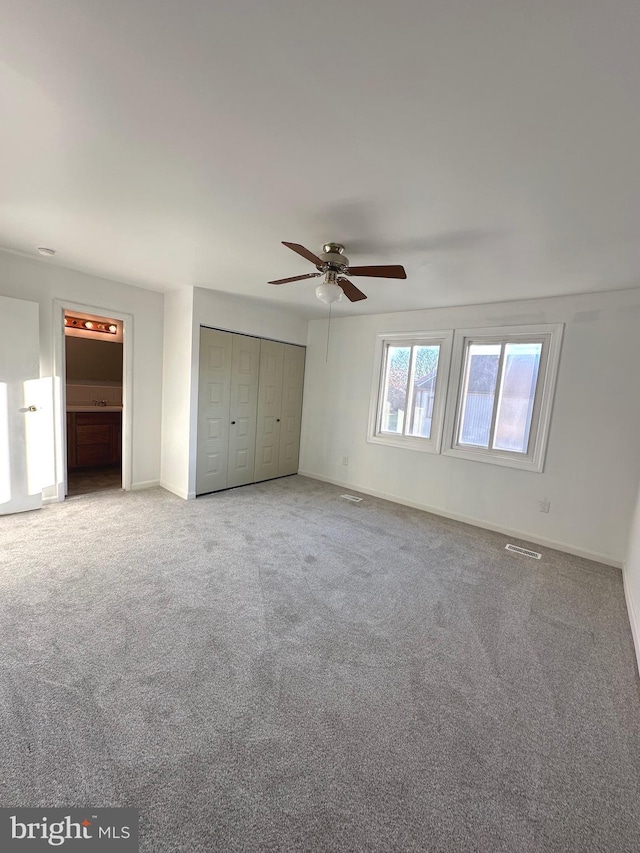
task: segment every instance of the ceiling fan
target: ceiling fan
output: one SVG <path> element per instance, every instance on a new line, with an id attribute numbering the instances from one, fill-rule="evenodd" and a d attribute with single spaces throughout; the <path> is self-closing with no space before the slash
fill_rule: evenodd
<path id="1" fill-rule="evenodd" d="M 323 246 L 323 254 L 317 256 L 300 244 L 283 241 L 283 244 L 315 265 L 317 272 L 267 282 L 276 285 L 295 281 L 325 276 L 324 282 L 316 288 L 316 295 L 322 301 L 328 304 L 339 300 L 343 294 L 352 302 L 367 299 L 366 295 L 344 276 L 360 276 L 399 279 L 407 279 L 406 273 L 402 265 L 367 266 L 349 267 L 349 259 L 344 253 L 344 246 L 336 243 L 328 243 Z"/>

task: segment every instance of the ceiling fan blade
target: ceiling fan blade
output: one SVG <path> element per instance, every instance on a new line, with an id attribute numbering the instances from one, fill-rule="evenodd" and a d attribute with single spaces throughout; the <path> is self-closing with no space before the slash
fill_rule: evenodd
<path id="1" fill-rule="evenodd" d="M 317 256 L 300 244 L 282 241 L 283 244 L 312 263 L 317 266 L 324 267 L 325 263 Z"/>
<path id="2" fill-rule="evenodd" d="M 342 277 L 338 277 L 337 282 L 342 289 L 346 297 L 352 302 L 360 301 L 368 297 L 347 279 Z"/>
<path id="3" fill-rule="evenodd" d="M 278 280 L 270 281 L 267 283 L 277 285 L 296 281 L 306 279 L 317 277 L 321 275 L 321 272 L 310 274 L 306 274 L 298 276 L 291 277 Z"/>
<path id="4" fill-rule="evenodd" d="M 407 277 L 404 267 L 400 265 L 390 265 L 386 266 L 368 266 L 350 267 L 346 272 L 347 275 L 375 277 L 389 278 L 398 279 L 406 279 Z"/>

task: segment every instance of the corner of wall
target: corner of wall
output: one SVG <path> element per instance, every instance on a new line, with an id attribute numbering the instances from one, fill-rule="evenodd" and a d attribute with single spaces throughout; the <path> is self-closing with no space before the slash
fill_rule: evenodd
<path id="1" fill-rule="evenodd" d="M 165 293 L 164 331 L 163 338 L 163 383 L 162 406 L 161 459 L 160 486 L 186 499 L 190 492 L 190 463 L 192 430 L 193 346 L 194 330 L 194 287 Z"/>
<path id="2" fill-rule="evenodd" d="M 626 557 L 623 566 L 623 584 L 626 603 L 633 640 L 635 648 L 639 673 L 640 671 L 640 491 L 631 524 Z"/>
<path id="3" fill-rule="evenodd" d="M 626 603 L 633 640 L 636 654 L 638 670 L 640 675 L 640 621 L 634 602 L 631 590 L 631 583 L 628 574 L 627 563 L 623 569 L 623 585 Z"/>
<path id="4" fill-rule="evenodd" d="M 192 493 L 178 486 L 169 483 L 161 479 L 158 483 L 159 487 L 185 500 L 191 500 L 196 498 L 195 493 Z"/>
<path id="5" fill-rule="evenodd" d="M 156 487 L 160 485 L 160 480 L 149 480 L 147 481 L 143 481 L 132 483 L 131 487 L 131 491 L 138 491 L 150 489 Z"/>

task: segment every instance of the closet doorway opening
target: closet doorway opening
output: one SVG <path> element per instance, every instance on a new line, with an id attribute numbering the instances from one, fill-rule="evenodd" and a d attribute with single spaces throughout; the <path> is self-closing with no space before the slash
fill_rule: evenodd
<path id="1" fill-rule="evenodd" d="M 123 335 L 123 320 L 65 308 L 63 313 L 64 331 L 66 458 L 66 497 L 74 497 L 108 489 L 119 489 L 123 487 L 122 464 L 122 430 L 124 374 L 123 367 L 124 346 Z"/>

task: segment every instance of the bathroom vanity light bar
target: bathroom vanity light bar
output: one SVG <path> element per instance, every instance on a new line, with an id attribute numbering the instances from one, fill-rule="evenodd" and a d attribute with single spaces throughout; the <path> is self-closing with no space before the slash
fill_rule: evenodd
<path id="1" fill-rule="evenodd" d="M 107 334 L 117 334 L 118 330 L 117 324 L 110 321 L 102 322 L 65 315 L 65 326 L 86 331 L 99 332 Z"/>

